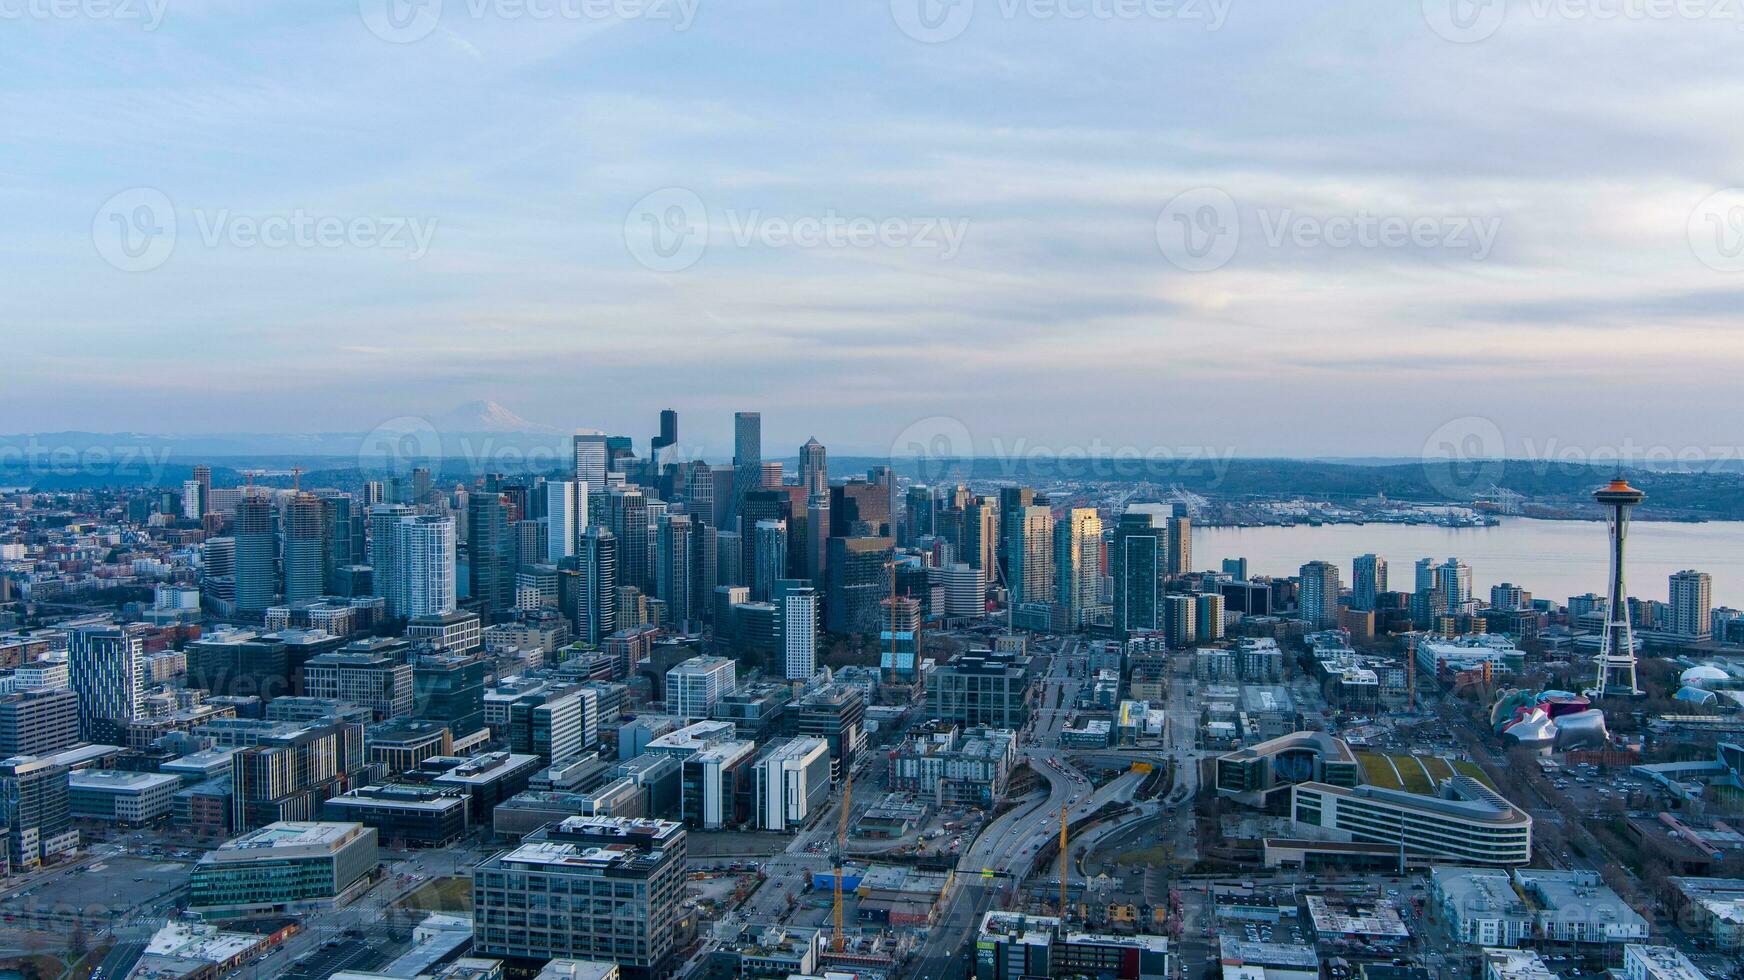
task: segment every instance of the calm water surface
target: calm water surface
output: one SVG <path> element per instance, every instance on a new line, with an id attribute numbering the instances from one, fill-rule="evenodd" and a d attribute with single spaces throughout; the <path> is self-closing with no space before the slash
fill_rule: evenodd
<path id="1" fill-rule="evenodd" d="M 1504 518 L 1501 524 L 1484 529 L 1382 524 L 1244 528 L 1194 528 L 1192 564 L 1198 569 L 1218 568 L 1223 558 L 1247 557 L 1251 575 L 1293 576 L 1309 560 L 1324 560 L 1339 564 L 1346 585 L 1350 584 L 1354 557 L 1372 552 L 1388 559 L 1391 589 L 1411 592 L 1417 559 L 1458 557 L 1472 567 L 1473 587 L 1478 597 L 1487 601 L 1489 587 L 1507 581 L 1562 604 L 1572 595 L 1606 592 L 1606 529 L 1603 523 Z M 1629 531 L 1626 572 L 1631 594 L 1644 598 L 1666 600 L 1670 574 L 1689 567 L 1712 575 L 1714 604 L 1744 607 L 1744 522 L 1678 523 L 1634 522 Z"/>

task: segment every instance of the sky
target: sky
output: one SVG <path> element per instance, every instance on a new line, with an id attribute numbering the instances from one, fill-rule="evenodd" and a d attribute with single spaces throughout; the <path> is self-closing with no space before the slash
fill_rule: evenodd
<path id="1" fill-rule="evenodd" d="M 761 410 L 768 448 L 818 437 L 840 451 L 879 452 L 919 440 L 1074 449 L 1192 447 L 1223 455 L 1368 456 L 1601 452 L 1621 446 L 1737 455 L 1738 376 L 1744 364 L 1744 11 L 1728 0 L 564 0 L 0 0 L 0 259 L 8 270 L 0 294 L 0 432 L 137 430 L 163 433 L 356 431 L 489 399 L 538 424 L 647 435 L 659 408 L 678 407 L 700 440 L 725 442 L 733 410 Z"/>

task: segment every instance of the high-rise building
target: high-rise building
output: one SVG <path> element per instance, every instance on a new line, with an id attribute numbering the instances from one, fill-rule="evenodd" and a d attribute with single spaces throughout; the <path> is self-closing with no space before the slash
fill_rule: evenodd
<path id="1" fill-rule="evenodd" d="M 812 586 L 796 580 L 783 579 L 776 598 L 779 616 L 786 679 L 791 680 L 809 680 L 816 672 L 817 639 L 820 624 L 818 594 Z"/>
<path id="2" fill-rule="evenodd" d="M 1341 583 L 1338 565 L 1323 561 L 1312 561 L 1300 567 L 1300 598 L 1299 602 L 1301 618 L 1317 629 L 1334 628 L 1338 623 L 1338 612 Z"/>
<path id="3" fill-rule="evenodd" d="M 1380 594 L 1388 591 L 1388 567 L 1386 559 L 1371 553 L 1357 557 L 1354 562 L 1351 608 L 1360 611 L 1373 611 L 1377 609 L 1377 599 Z"/>
<path id="4" fill-rule="evenodd" d="M 47 759 L 30 756 L 16 756 L 0 762 L 0 820 L 5 824 L 10 869 L 14 874 L 38 868 L 45 858 L 76 845 L 77 832 L 71 829 L 68 769 Z"/>
<path id="5" fill-rule="evenodd" d="M 1028 487 L 1005 487 L 1000 489 L 998 497 L 999 515 L 997 558 L 1001 574 L 1008 585 L 1011 581 L 1010 561 L 1011 557 L 1009 549 L 1016 533 L 1013 526 L 1019 519 L 1020 512 L 1034 504 L 1035 491 Z"/>
<path id="6" fill-rule="evenodd" d="M 450 518 L 432 515 L 418 515 L 401 518 L 392 525 L 394 566 L 391 576 L 392 591 L 387 595 L 388 614 L 397 618 L 446 615 L 457 609 L 456 576 L 456 545 L 454 521 Z"/>
<path id="7" fill-rule="evenodd" d="M 73 745 L 79 738 L 79 698 L 73 691 L 41 688 L 23 690 L 0 696 L 0 759 L 20 755 L 48 755 Z"/>
<path id="8" fill-rule="evenodd" d="M 1683 570 L 1671 575 L 1669 600 L 1671 619 L 1669 626 L 1670 632 L 1695 639 L 1706 639 L 1712 635 L 1712 609 L 1711 578 L 1708 573 L 1692 570 Z"/>
<path id="9" fill-rule="evenodd" d="M 922 484 L 909 487 L 905 500 L 903 528 L 904 532 L 904 541 L 909 545 L 921 538 L 934 535 L 936 531 L 936 501 L 932 489 Z"/>
<path id="10" fill-rule="evenodd" d="M 659 434 L 650 440 L 650 462 L 656 474 L 665 466 L 676 463 L 676 459 L 671 458 L 671 451 L 678 441 L 678 417 L 675 410 L 665 408 L 660 414 Z"/>
<path id="11" fill-rule="evenodd" d="M 284 508 L 283 540 L 284 602 L 293 607 L 317 601 L 325 592 L 327 565 L 326 557 L 327 537 L 321 500 L 308 493 L 298 493 L 291 497 Z"/>
<path id="12" fill-rule="evenodd" d="M 716 586 L 746 585 L 746 578 L 744 572 L 744 538 L 738 531 L 716 530 L 715 535 L 716 561 L 716 577 Z"/>
<path id="13" fill-rule="evenodd" d="M 1182 512 L 1182 506 L 1177 504 L 1173 515 L 1168 520 L 1168 574 L 1172 577 L 1186 574 L 1192 570 L 1191 535 L 1191 518 Z"/>
<path id="14" fill-rule="evenodd" d="M 138 629 L 120 626 L 100 625 L 75 629 L 68 643 L 69 688 L 79 697 L 80 734 L 88 740 L 101 741 L 106 734 L 140 716 L 144 711 L 144 696 L 149 676 L 143 633 Z"/>
<path id="15" fill-rule="evenodd" d="M 183 482 L 179 502 L 179 514 L 184 520 L 199 521 L 203 515 L 201 508 L 201 487 L 197 480 L 191 479 Z"/>
<path id="16" fill-rule="evenodd" d="M 1222 560 L 1221 565 L 1222 572 L 1238 582 L 1248 581 L 1248 560 L 1244 558 L 1227 558 Z"/>
<path id="17" fill-rule="evenodd" d="M 1102 523 L 1095 508 L 1072 508 L 1055 526 L 1054 558 L 1057 583 L 1057 602 L 1065 609 L 1068 626 L 1074 630 L 1085 626 L 1087 610 L 1097 604 L 1102 574 Z"/>
<path id="18" fill-rule="evenodd" d="M 325 539 L 324 572 L 326 593 L 332 595 L 345 595 L 343 588 L 345 576 L 339 570 L 367 563 L 365 526 L 365 515 L 354 506 L 355 502 L 351 495 L 334 491 L 326 491 L 319 494 Z"/>
<path id="19" fill-rule="evenodd" d="M 1472 574 L 1470 566 L 1454 558 L 1449 558 L 1437 568 L 1437 583 L 1443 597 L 1446 612 L 1450 614 L 1468 614 L 1475 611 L 1472 589 Z"/>
<path id="20" fill-rule="evenodd" d="M 572 480 L 549 480 L 545 485 L 546 560 L 555 563 L 575 555 L 581 529 L 586 527 L 586 496 L 576 494 L 577 483 Z"/>
<path id="21" fill-rule="evenodd" d="M 813 492 L 808 496 L 805 545 L 806 565 L 803 572 L 817 588 L 823 588 L 826 581 L 827 551 L 830 534 L 830 498 L 826 488 L 823 492 Z"/>
<path id="22" fill-rule="evenodd" d="M 890 593 L 888 566 L 894 555 L 894 543 L 889 537 L 832 537 L 828 543 L 825 625 L 829 633 L 875 635 L 882 627 L 881 603 Z"/>
<path id="23" fill-rule="evenodd" d="M 607 484 L 608 462 L 607 436 L 597 433 L 581 433 L 573 437 L 574 458 L 574 478 L 578 500 L 586 500 L 588 494 L 602 492 Z M 579 505 L 576 517 L 584 524 L 591 522 L 593 516 L 583 512 Z"/>
<path id="24" fill-rule="evenodd" d="M 250 495 L 238 501 L 234 531 L 236 566 L 236 609 L 244 613 L 260 613 L 274 604 L 278 594 L 277 573 L 276 511 L 269 497 Z"/>
<path id="25" fill-rule="evenodd" d="M 1124 636 L 1136 631 L 1160 630 L 1163 626 L 1161 605 L 1162 583 L 1166 573 L 1167 547 L 1167 528 L 1155 526 L 1152 512 L 1129 509 L 1119 517 L 1112 536 L 1109 569 L 1113 584 L 1113 607 L 1114 625 L 1117 635 Z"/>
<path id="26" fill-rule="evenodd" d="M 656 596 L 666 603 L 669 622 L 679 631 L 688 632 L 692 623 L 700 623 L 703 615 L 701 589 L 701 570 L 697 567 L 695 551 L 697 537 L 690 516 L 685 514 L 666 514 L 661 517 L 658 531 Z"/>
<path id="27" fill-rule="evenodd" d="M 1007 523 L 1008 538 L 1006 544 L 1008 584 L 1012 606 L 1024 603 L 1052 603 L 1054 599 L 1053 536 L 1053 519 L 1051 510 L 1046 504 L 1031 504 L 1020 508 L 1009 516 Z"/>
<path id="28" fill-rule="evenodd" d="M 608 529 L 597 526 L 589 526 L 583 534 L 577 559 L 580 581 L 576 596 L 575 626 L 578 639 L 585 643 L 597 646 L 618 628 L 617 605 L 617 539 Z"/>
<path id="29" fill-rule="evenodd" d="M 963 560 L 972 567 L 983 572 L 986 580 L 991 583 L 997 574 L 1000 547 L 998 541 L 1000 514 L 996 501 L 991 498 L 979 497 L 970 501 L 965 511 L 965 535 Z"/>
<path id="30" fill-rule="evenodd" d="M 985 571 L 963 562 L 957 562 L 946 565 L 942 572 L 945 605 L 944 615 L 948 617 L 983 617 L 986 613 L 986 582 Z"/>
<path id="31" fill-rule="evenodd" d="M 1168 646 L 1173 649 L 1188 649 L 1197 642 L 1199 633 L 1196 621 L 1197 607 L 1197 597 L 1188 593 L 1168 593 L 1163 596 L 1164 633 Z"/>
<path id="32" fill-rule="evenodd" d="M 212 491 L 211 467 L 202 464 L 194 466 L 192 470 L 193 479 L 199 488 L 198 510 L 201 517 L 213 511 L 211 489 Z"/>
<path id="33" fill-rule="evenodd" d="M 1440 587 L 1440 580 L 1439 576 L 1440 566 L 1432 558 L 1421 558 L 1415 564 L 1414 592 L 1420 593 L 1425 592 L 1438 591 Z"/>
<path id="34" fill-rule="evenodd" d="M 723 696 L 737 689 L 736 666 L 733 661 L 722 657 L 700 656 L 679 663 L 667 671 L 665 679 L 665 700 L 668 713 L 692 720 L 708 719 L 715 705 Z"/>
<path id="35" fill-rule="evenodd" d="M 761 423 L 760 412 L 737 412 L 734 418 L 734 456 L 733 501 L 730 513 L 730 520 L 737 521 L 743 513 L 745 496 L 762 486 Z"/>
<path id="36" fill-rule="evenodd" d="M 514 608 L 515 547 L 509 533 L 507 507 L 501 494 L 494 492 L 475 492 L 469 496 L 467 506 L 467 525 L 470 593 L 481 618 L 488 624 Z"/>
<path id="37" fill-rule="evenodd" d="M 781 520 L 758 520 L 753 531 L 754 543 L 753 548 L 754 564 L 751 586 L 753 601 L 769 601 L 773 595 L 776 581 L 787 578 L 786 560 L 788 549 L 788 527 L 786 522 Z"/>
<path id="38" fill-rule="evenodd" d="M 808 495 L 823 494 L 827 496 L 829 485 L 827 466 L 827 450 L 815 437 L 810 439 L 800 449 L 800 485 L 806 489 Z"/>
<path id="39" fill-rule="evenodd" d="M 1199 593 L 1196 597 L 1195 621 L 1198 642 L 1205 643 L 1216 642 L 1224 638 L 1224 622 L 1225 602 L 1221 593 Z"/>
<path id="40" fill-rule="evenodd" d="M 600 521 L 615 535 L 618 544 L 617 569 L 619 583 L 652 592 L 653 585 L 649 543 L 650 531 L 648 502 L 642 491 L 634 487 L 614 486 L 599 498 L 605 509 Z"/>

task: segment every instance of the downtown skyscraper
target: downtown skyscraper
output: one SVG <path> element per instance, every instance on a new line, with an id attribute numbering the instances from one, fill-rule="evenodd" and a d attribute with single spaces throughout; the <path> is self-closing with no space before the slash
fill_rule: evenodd
<path id="1" fill-rule="evenodd" d="M 1358 611 L 1373 611 L 1377 609 L 1377 599 L 1380 594 L 1388 591 L 1388 567 L 1386 559 L 1372 553 L 1357 557 L 1353 564 L 1353 578 L 1351 608 Z"/>
<path id="2" fill-rule="evenodd" d="M 470 495 L 467 504 L 468 569 L 470 594 L 484 623 L 489 623 L 510 611 L 515 606 L 515 544 L 509 532 L 507 507 L 500 493 L 478 492 Z"/>
<path id="3" fill-rule="evenodd" d="M 738 521 L 743 517 L 745 497 L 762 487 L 761 418 L 759 412 L 740 412 L 735 414 L 734 423 L 733 505 L 729 513 L 730 521 Z M 748 533 L 749 527 L 733 527 L 743 533 Z"/>
<path id="4" fill-rule="evenodd" d="M 271 498 L 255 495 L 246 495 L 238 502 L 233 536 L 235 540 L 235 581 L 236 609 L 242 613 L 259 613 L 273 605 L 278 594 L 277 581 L 277 514 Z"/>
<path id="5" fill-rule="evenodd" d="M 1072 508 L 1056 525 L 1054 531 L 1054 554 L 1057 602 L 1065 611 L 1067 628 L 1078 629 L 1085 625 L 1087 611 L 1098 602 L 1102 565 L 1103 526 L 1095 508 Z"/>

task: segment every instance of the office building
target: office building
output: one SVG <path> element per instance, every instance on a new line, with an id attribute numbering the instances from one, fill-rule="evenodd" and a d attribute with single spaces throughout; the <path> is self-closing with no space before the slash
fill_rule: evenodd
<path id="1" fill-rule="evenodd" d="M 831 756 L 827 741 L 816 736 L 775 740 L 766 746 L 754 763 L 754 814 L 759 829 L 781 832 L 792 832 L 801 829 L 827 806 L 831 785 Z"/>
<path id="2" fill-rule="evenodd" d="M 323 820 L 338 823 L 356 823 L 375 830 L 379 840 L 393 847 L 441 847 L 463 840 L 471 824 L 468 797 L 450 790 L 418 785 L 389 784 L 360 787 L 327 800 L 323 806 Z"/>
<path id="3" fill-rule="evenodd" d="M 1317 782 L 1301 782 L 1292 787 L 1291 813 L 1296 823 L 1317 829 L 1314 834 L 1335 840 L 1398 847 L 1406 860 L 1417 864 L 1425 860 L 1483 865 L 1523 865 L 1531 860 L 1532 817 L 1474 778 L 1458 774 L 1442 784 L 1438 796 L 1423 795 L 1369 785 L 1339 787 Z"/>
<path id="4" fill-rule="evenodd" d="M 516 562 L 516 547 L 509 534 L 508 509 L 501 493 L 476 492 L 469 495 L 467 502 L 467 527 L 470 597 L 483 621 L 488 624 L 507 614 L 515 606 L 514 581 Z"/>
<path id="5" fill-rule="evenodd" d="M 593 521 L 594 515 L 581 509 L 585 500 L 592 494 L 603 492 L 607 482 L 608 464 L 607 436 L 597 433 L 578 433 L 573 437 L 575 490 L 578 502 L 577 517 L 579 526 L 589 526 Z"/>
<path id="6" fill-rule="evenodd" d="M 1192 570 L 1191 535 L 1191 519 L 1183 511 L 1182 505 L 1176 504 L 1173 515 L 1167 518 L 1168 538 L 1167 550 L 1168 558 L 1166 563 L 1167 573 L 1170 577 L 1184 575 Z"/>
<path id="7" fill-rule="evenodd" d="M 39 868 L 44 862 L 77 847 L 79 833 L 71 828 L 69 775 L 66 767 L 49 759 L 31 756 L 17 756 L 0 761 L 0 821 L 4 826 L 10 868 L 14 874 Z"/>
<path id="8" fill-rule="evenodd" d="M 615 962 L 629 980 L 654 980 L 668 972 L 681 941 L 679 922 L 685 891 L 687 847 L 684 826 L 670 821 L 624 818 L 575 816 L 533 832 L 514 849 L 497 854 L 476 867 L 473 873 L 474 953 L 482 956 L 522 960 L 589 958 Z M 549 899 L 562 898 L 565 911 L 553 915 Z M 547 908 L 535 908 L 528 895 L 545 896 Z"/>
<path id="9" fill-rule="evenodd" d="M 788 551 L 788 523 L 782 520 L 757 520 L 753 530 L 753 566 L 751 580 L 751 596 L 754 601 L 769 601 L 773 595 L 775 582 L 788 577 L 786 563 Z"/>
<path id="10" fill-rule="evenodd" d="M 667 622 L 677 632 L 690 632 L 693 626 L 699 626 L 703 618 L 701 589 L 702 571 L 697 561 L 696 548 L 699 533 L 707 533 L 706 529 L 693 523 L 688 514 L 665 514 L 658 521 L 655 595 L 666 604 Z"/>
<path id="11" fill-rule="evenodd" d="M 987 604 L 986 597 L 987 587 L 985 570 L 961 562 L 956 562 L 945 566 L 941 575 L 944 593 L 944 604 L 943 615 L 948 618 L 977 618 L 985 616 Z"/>
<path id="12" fill-rule="evenodd" d="M 376 830 L 354 823 L 277 822 L 232 840 L 203 855 L 193 869 L 187 890 L 190 909 L 208 916 L 237 916 L 293 913 L 339 905 L 366 886 L 379 867 Z"/>
<path id="13" fill-rule="evenodd" d="M 789 731 L 798 736 L 822 738 L 829 746 L 834 777 L 840 780 L 851 767 L 856 756 L 865 743 L 865 702 L 862 689 L 838 682 L 811 692 L 788 706 L 787 713 Z"/>
<path id="14" fill-rule="evenodd" d="M 877 633 L 881 627 L 882 601 L 890 594 L 889 565 L 894 556 L 894 541 L 887 537 L 832 537 L 828 543 L 825 627 L 831 633 L 868 635 Z"/>
<path id="15" fill-rule="evenodd" d="M 734 418 L 733 497 L 726 528 L 738 530 L 738 522 L 743 518 L 745 497 L 749 493 L 760 488 L 762 484 L 761 423 L 760 412 L 737 412 Z"/>
<path id="16" fill-rule="evenodd" d="M 581 531 L 586 525 L 586 494 L 578 496 L 574 480 L 548 480 L 545 485 L 545 514 L 543 518 L 546 540 L 545 550 L 546 560 L 554 564 L 575 555 Z"/>
<path id="17" fill-rule="evenodd" d="M 1021 730 L 1028 719 L 1027 695 L 1031 679 L 1031 658 L 1019 653 L 970 650 L 937 667 L 928 678 L 926 694 L 927 717 L 936 720 L 954 723 L 966 727 L 977 726 Z"/>
<path id="18" fill-rule="evenodd" d="M 822 494 L 827 496 L 829 488 L 826 448 L 815 437 L 810 439 L 800 448 L 800 484 L 806 491 L 808 496 Z"/>
<path id="19" fill-rule="evenodd" d="M 713 707 L 724 696 L 737 688 L 736 665 L 731 659 L 713 656 L 698 656 L 680 663 L 668 670 L 665 677 L 665 699 L 668 712 L 685 719 L 696 720 L 711 718 Z"/>
<path id="20" fill-rule="evenodd" d="M 79 697 L 70 690 L 57 690 L 42 688 L 28 688 L 0 697 L 0 759 L 23 755 L 43 756 L 68 748 L 79 740 Z"/>
<path id="21" fill-rule="evenodd" d="M 307 696 L 368 708 L 376 721 L 410 715 L 414 704 L 414 669 L 412 665 L 388 653 L 375 652 L 372 641 L 359 641 L 334 652 L 317 656 L 308 661 L 303 667 L 304 689 Z"/>
<path id="22" fill-rule="evenodd" d="M 184 787 L 183 780 L 174 775 L 106 769 L 86 769 L 67 774 L 69 808 L 72 816 L 130 828 L 150 825 L 170 815 L 175 794 Z"/>

